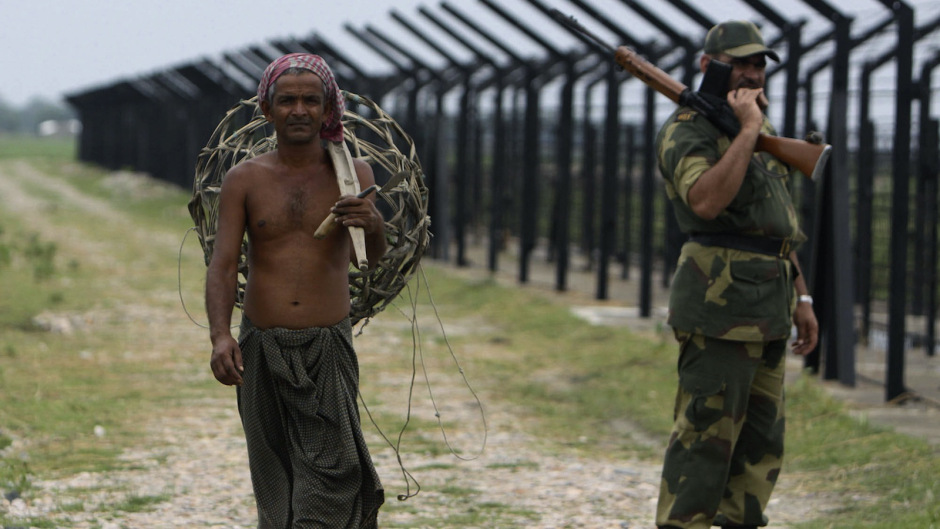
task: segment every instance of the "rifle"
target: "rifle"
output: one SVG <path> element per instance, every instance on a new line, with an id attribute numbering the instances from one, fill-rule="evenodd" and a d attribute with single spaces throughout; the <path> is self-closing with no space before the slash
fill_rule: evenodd
<path id="1" fill-rule="evenodd" d="M 614 48 L 586 29 L 572 17 L 566 16 L 556 9 L 552 9 L 551 14 L 556 20 L 585 35 L 604 48 L 613 52 L 616 63 L 647 85 L 679 105 L 687 106 L 702 114 L 723 133 L 731 137 L 736 136 L 740 130 L 739 122 L 725 99 L 731 70 L 731 65 L 712 60 L 707 69 L 699 90 L 695 92 L 625 46 Z M 770 154 L 814 180 L 822 173 L 831 151 L 831 145 L 759 133 L 755 149 Z"/>

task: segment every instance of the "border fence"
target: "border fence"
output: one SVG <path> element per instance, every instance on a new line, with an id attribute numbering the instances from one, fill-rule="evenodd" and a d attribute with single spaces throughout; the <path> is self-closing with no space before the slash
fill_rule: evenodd
<path id="1" fill-rule="evenodd" d="M 697 59 L 706 30 L 719 21 L 690 0 L 558 0 L 480 0 L 420 8 L 408 14 L 393 10 L 384 26 L 345 24 L 347 37 L 379 58 L 382 67 L 370 69 L 322 34 L 272 41 L 71 94 L 67 98 L 82 120 L 79 159 L 113 169 L 130 167 L 183 187 L 192 186 L 196 158 L 225 112 L 239 101 L 251 97 L 264 67 L 282 53 L 316 52 L 330 62 L 341 88 L 371 97 L 399 121 L 416 142 L 430 189 L 434 237 L 429 256 L 469 267 L 468 245 L 484 243 L 490 271 L 511 251 L 518 263 L 518 281 L 526 284 L 536 249 L 554 264 L 556 290 L 566 291 L 574 256 L 596 275 L 595 297 L 607 300 L 610 280 L 637 280 L 639 314 L 650 318 L 654 288 L 667 288 L 682 239 L 660 186 L 652 144 L 659 126 L 672 109 L 673 104 L 618 68 L 609 51 L 552 19 L 548 10 L 556 7 L 617 45 L 627 45 L 689 87 L 699 78 Z M 885 400 L 905 395 L 904 351 L 915 344 L 932 357 L 936 349 L 937 289 L 937 213 L 940 136 L 936 106 L 940 60 L 940 4 L 925 2 L 915 8 L 903 1 L 872 0 L 864 11 L 845 12 L 825 0 L 793 0 L 802 10 L 798 18 L 763 0 L 740 0 L 740 16 L 759 23 L 770 46 L 780 51 L 782 62 L 767 67 L 771 118 L 783 136 L 799 137 L 818 129 L 834 148 L 824 177 L 795 183 L 803 225 L 812 242 L 799 250 L 821 323 L 821 343 L 806 365 L 850 387 L 856 383 L 855 346 L 874 335 L 883 336 L 886 352 Z"/>

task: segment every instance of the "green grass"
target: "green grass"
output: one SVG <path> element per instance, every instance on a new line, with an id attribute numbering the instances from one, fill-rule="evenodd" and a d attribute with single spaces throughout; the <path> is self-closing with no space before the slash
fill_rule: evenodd
<path id="1" fill-rule="evenodd" d="M 144 302 L 153 306 L 155 291 L 165 305 L 178 306 L 175 263 L 152 261 L 147 238 L 126 235 L 129 228 L 141 233 L 177 233 L 181 237 L 189 223 L 182 190 L 108 199 L 108 203 L 131 212 L 134 226 L 115 226 L 92 219 L 91 213 L 70 207 L 67 201 L 32 182 L 25 183 L 30 195 L 41 200 L 44 226 L 26 224 L 10 209 L 0 206 L 0 403 L 0 448 L 15 439 L 28 440 L 28 449 L 10 448 L 0 456 L 0 492 L 16 491 L 28 498 L 36 476 L 53 477 L 85 471 L 96 472 L 128 466 L 116 458 L 124 449 L 147 442 L 140 417 L 153 416 L 168 402 L 178 403 L 195 392 L 207 393 L 208 382 L 179 387 L 164 383 L 179 369 L 159 359 L 144 361 L 127 354 L 128 349 L 144 346 L 161 347 L 158 341 L 144 335 L 134 336 L 121 321 L 96 321 L 94 313 Z M 106 177 L 102 171 L 69 162 L 60 143 L 36 140 L 20 142 L 21 152 L 48 150 L 46 159 L 31 159 L 28 163 L 45 174 L 61 178 L 78 190 L 82 184 L 101 186 Z M 65 320 L 79 318 L 79 324 L 93 327 L 95 332 L 51 333 L 38 328 L 35 316 L 50 312 Z M 86 250 L 72 242 L 83 237 L 90 233 L 111 245 L 109 260 L 92 259 Z M 201 263 L 201 256 L 190 253 L 183 256 L 183 265 Z M 146 499 L 136 499 L 125 507 L 141 509 Z M 0 157 L 0 165 L 9 168 L 18 161 Z M 190 289 L 202 279 L 190 277 L 186 283 Z M 10 145 L 5 137 L 0 151 L 9 152 Z M 40 520 L 29 520 L 29 526 L 43 526 Z M 95 435 L 96 427 L 104 428 L 105 436 Z M 8 522 L 0 512 L 0 525 Z M 121 269 L 135 270 L 125 275 Z M 195 310 L 201 310 L 197 299 Z"/>
<path id="2" fill-rule="evenodd" d="M 55 255 L 57 250 L 55 244 L 44 240 L 35 232 L 12 229 L 14 219 L 0 209 L 0 257 L 0 276 L 9 287 L 4 289 L 4 295 L 0 297 L 0 326 L 24 329 L 29 327 L 30 318 L 38 313 L 44 308 L 61 304 L 64 297 L 60 279 L 67 275 L 59 275 Z M 16 351 L 9 346 L 0 352 L 0 356 L 16 356 Z M 14 286 L 28 286 L 29 288 L 14 288 Z"/>
<path id="3" fill-rule="evenodd" d="M 608 452 L 659 457 L 659 450 L 634 445 L 610 446 L 620 440 L 618 421 L 628 417 L 651 436 L 665 439 L 669 432 L 674 381 L 674 344 L 640 337 L 625 330 L 586 326 L 557 303 L 546 303 L 542 293 L 501 288 L 490 281 L 479 282 L 455 281 L 447 270 L 429 269 L 431 288 L 436 300 L 447 299 L 447 306 L 441 309 L 444 321 L 465 314 L 487 314 L 496 331 L 451 341 L 458 345 L 484 338 L 507 351 L 473 369 L 492 378 L 498 397 L 528 407 L 542 437 L 556 439 L 561 446 L 591 454 L 600 447 Z M 920 440 L 886 430 L 849 416 L 844 404 L 829 397 L 814 378 L 806 374 L 787 389 L 788 432 L 784 474 L 794 473 L 808 488 L 843 498 L 860 497 L 858 501 L 848 500 L 847 506 L 798 527 L 808 528 L 890 528 L 903 527 L 940 528 L 940 460 L 937 449 Z M 521 370 L 530 376 L 516 376 Z"/>
<path id="4" fill-rule="evenodd" d="M 57 335 L 37 330 L 31 318 L 44 311 L 85 313 L 101 308 L 134 307 L 136 302 L 178 309 L 176 257 L 153 257 L 146 241 L 127 239 L 129 232 L 181 238 L 190 222 L 185 209 L 187 190 L 163 190 L 143 196 L 115 193 L 105 172 L 71 162 L 42 160 L 34 166 L 67 181 L 75 189 L 131 215 L 132 227 L 88 223 L 88 214 L 61 205 L 46 212 L 51 232 L 26 225 L 3 207 L 0 216 L 0 286 L 0 491 L 17 490 L 29 498 L 35 479 L 128 467 L 116 455 L 147 440 L 142 418 L 166 414 L 219 392 L 211 377 L 175 380 L 181 364 L 205 372 L 205 343 L 190 344 L 174 352 L 160 335 L 130 333 L 126 322 L 104 322 L 91 332 Z M 512 404 L 543 449 L 586 456 L 660 458 L 662 446 L 633 440 L 633 433 L 664 442 L 669 431 L 674 388 L 675 345 L 666 336 L 632 334 L 628 329 L 589 326 L 570 313 L 563 296 L 501 286 L 492 280 L 467 279 L 426 259 L 427 279 L 446 331 L 449 322 L 473 322 L 472 332 L 454 333 L 446 338 L 474 383 L 492 399 Z M 800 481 L 800 489 L 844 499 L 845 506 L 804 524 L 803 528 L 940 528 L 940 459 L 936 450 L 924 442 L 881 429 L 849 415 L 842 404 L 830 398 L 814 379 L 806 376 L 788 389 L 788 452 L 783 475 Z M 538 519 L 538 515 L 507 504 L 479 502 L 477 491 L 462 486 L 459 480 L 447 484 L 423 500 L 445 502 L 451 514 L 444 520 L 415 520 L 413 526 L 493 526 L 506 519 Z M 436 421 L 414 419 L 406 434 L 407 449 L 435 454 L 444 452 Z M 65 230 L 121 241 L 109 247 L 109 260 L 93 260 L 71 245 Z M 196 243 L 183 254 L 184 292 L 199 292 L 203 263 Z M 129 497 L 114 509 L 126 511 L 148 509 L 170 496 Z M 397 433 L 400 417 L 390 413 L 376 413 L 384 431 Z M 9 520 L 0 513 L 0 525 L 57 526 L 45 519 Z M 47 148 L 51 159 L 61 155 L 62 145 L 22 146 L 21 153 Z M 425 299 L 418 308 L 426 327 L 433 326 L 433 309 Z M 445 349 L 444 337 L 426 336 L 428 348 Z M 54 246 L 54 251 L 31 258 L 29 248 Z M 154 350 L 153 356 L 127 356 L 132 341 L 136 350 Z M 16 438 L 30 440 L 25 453 L 12 449 Z M 363 377 L 363 395 L 373 395 L 371 378 Z M 36 268 L 52 263 L 51 271 L 37 274 Z M 117 273 L 121 266 L 135 271 L 127 277 Z M 193 300 L 192 313 L 201 315 L 199 300 Z M 102 426 L 108 434 L 96 437 L 95 426 Z M 501 463 L 523 469 L 529 462 Z M 57 199 L 34 188 L 45 201 Z M 9 148 L 4 137 L 0 163 Z M 77 501 L 61 508 L 79 509 Z M 428 355 L 429 364 L 444 361 Z"/>
<path id="5" fill-rule="evenodd" d="M 131 496 L 125 499 L 121 502 L 113 506 L 114 511 L 129 512 L 145 512 L 151 510 L 155 505 L 173 500 L 171 494 L 161 494 L 157 495 Z"/>
<path id="6" fill-rule="evenodd" d="M 940 528 L 940 459 L 937 448 L 929 446 L 926 442 L 890 431 L 851 417 L 843 404 L 830 398 L 813 379 L 801 378 L 788 394 L 788 457 L 785 471 L 798 472 L 805 477 L 811 489 L 825 491 L 841 497 L 858 497 L 830 516 L 799 526 L 807 528 L 848 529 L 853 528 L 890 529 L 902 527 Z"/>
<path id="7" fill-rule="evenodd" d="M 485 313 L 493 331 L 482 334 L 472 334 L 451 339 L 459 357 L 468 357 L 459 350 L 486 340 L 488 348 L 505 352 L 486 355 L 474 368 L 474 372 L 485 372 L 497 397 L 528 405 L 547 438 L 556 439 L 563 445 L 592 451 L 604 445 L 606 450 L 647 451 L 643 446 L 609 446 L 612 438 L 620 438 L 628 416 L 631 424 L 625 425 L 666 436 L 671 425 L 669 408 L 673 399 L 673 346 L 670 341 L 642 339 L 627 329 L 586 325 L 582 320 L 572 315 L 565 303 L 546 303 L 544 294 L 533 291 L 506 289 L 491 281 L 455 281 L 443 270 L 432 268 L 427 271 L 429 284 L 435 300 L 447 300 L 447 305 L 439 308 L 443 321 Z"/>
<path id="8" fill-rule="evenodd" d="M 53 160 L 60 161 L 67 161 L 75 158 L 76 148 L 76 140 L 71 138 L 39 138 L 35 136 L 23 135 L 0 134 L 0 160 L 16 158 Z"/>

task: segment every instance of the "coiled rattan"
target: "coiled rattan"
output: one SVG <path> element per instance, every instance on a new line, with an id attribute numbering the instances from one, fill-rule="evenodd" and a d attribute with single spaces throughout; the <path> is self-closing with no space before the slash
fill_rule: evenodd
<path id="1" fill-rule="evenodd" d="M 354 324 L 370 318 L 380 312 L 393 301 L 415 272 L 429 242 L 428 192 L 413 141 L 391 117 L 369 98 L 344 91 L 347 109 L 343 117 L 346 143 L 353 157 L 362 159 L 372 165 L 378 182 L 383 183 L 383 174 L 392 175 L 404 171 L 406 175 L 402 182 L 390 189 L 382 189 L 379 193 L 379 207 L 386 216 L 385 228 L 388 250 L 376 268 L 362 272 L 351 266 L 349 271 L 351 303 L 350 318 Z M 227 112 L 198 156 L 191 200 L 188 205 L 207 265 L 211 259 L 218 222 L 218 203 L 222 180 L 229 169 L 240 162 L 276 148 L 276 136 L 268 131 L 267 123 L 254 97 L 238 103 Z M 242 307 L 247 270 L 247 236 L 242 245 L 236 301 L 236 306 Z"/>

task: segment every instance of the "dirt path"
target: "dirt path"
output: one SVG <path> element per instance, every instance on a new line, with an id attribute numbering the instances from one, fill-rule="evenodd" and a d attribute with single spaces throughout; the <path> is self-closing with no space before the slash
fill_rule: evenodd
<path id="1" fill-rule="evenodd" d="M 421 494 L 403 503 L 394 498 L 406 491 L 395 455 L 364 417 L 364 428 L 387 492 L 387 502 L 379 517 L 382 526 L 442 528 L 448 527 L 607 528 L 650 528 L 659 479 L 659 461 L 607 459 L 602 453 L 590 458 L 570 456 L 541 441 L 527 427 L 526 418 L 509 404 L 487 397 L 486 373 L 469 373 L 485 406 L 489 428 L 486 452 L 474 461 L 462 461 L 447 452 L 438 435 L 435 451 L 426 449 L 429 444 L 402 444 L 404 463 L 422 485 Z M 33 483 L 37 489 L 29 501 L 0 502 L 11 514 L 48 516 L 66 527 L 85 529 L 175 528 L 254 528 L 254 509 L 243 441 L 232 392 L 222 387 L 217 393 L 149 420 L 150 445 L 127 448 L 121 457 L 127 470 L 104 473 L 86 473 Z M 155 242 L 151 249 L 174 277 L 180 233 L 136 233 L 133 225 L 105 201 L 75 191 L 60 178 L 46 175 L 25 163 L 0 165 L 0 206 L 18 215 L 49 240 L 80 248 L 92 259 L 107 260 L 117 240 L 77 240 L 81 233 L 56 230 L 42 218 L 49 201 L 29 191 L 36 188 L 51 192 L 86 214 L 108 223 L 128 225 L 127 237 L 145 236 Z M 142 299 L 135 307 L 120 306 L 121 314 L 99 314 L 89 320 L 88 332 L 126 328 L 134 322 L 135 339 L 128 344 L 162 344 L 159 348 L 131 345 L 128 354 L 155 355 L 178 368 L 174 383 L 184 384 L 209 378 L 207 332 L 191 323 L 169 297 L 172 293 L 158 292 L 155 299 Z M 376 318 L 356 340 L 363 378 L 376 377 L 375 394 L 363 396 L 375 413 L 401 405 L 405 387 L 400 374 L 386 372 L 387 358 L 401 348 L 403 318 L 390 311 Z M 481 440 L 479 412 L 459 384 L 434 384 L 435 401 L 452 422 L 473 425 L 465 432 L 448 432 L 452 445 L 474 454 Z M 799 490 L 785 475 L 769 512 L 776 528 L 809 518 L 825 502 L 810 491 Z M 115 512 L 113 506 L 131 498 L 160 499 L 143 512 Z M 434 422 L 434 411 L 426 398 L 416 398 L 414 416 Z M 444 326 L 457 332 L 462 322 L 447 321 Z"/>

